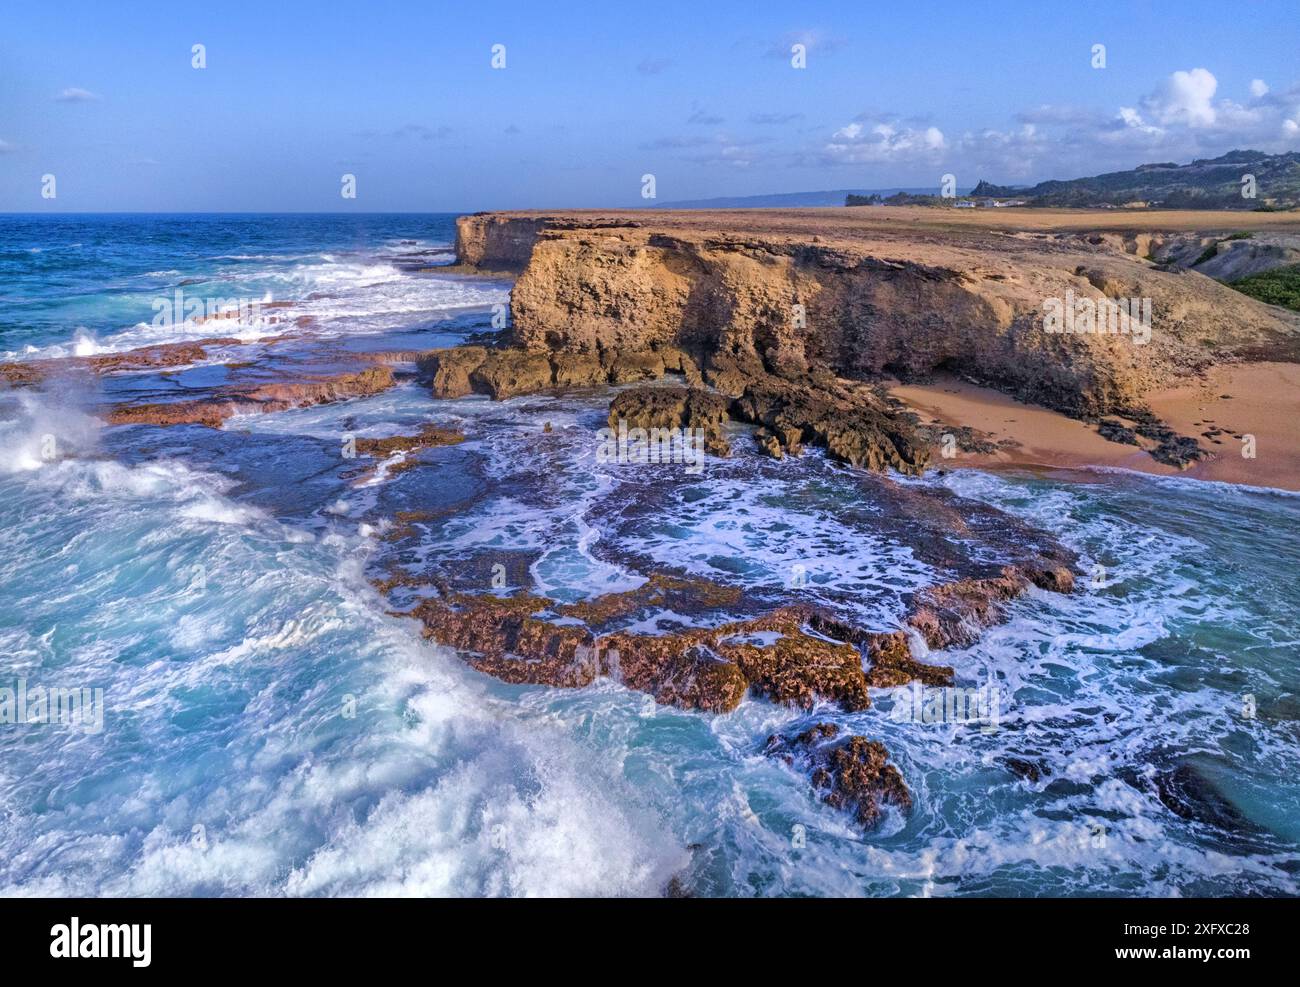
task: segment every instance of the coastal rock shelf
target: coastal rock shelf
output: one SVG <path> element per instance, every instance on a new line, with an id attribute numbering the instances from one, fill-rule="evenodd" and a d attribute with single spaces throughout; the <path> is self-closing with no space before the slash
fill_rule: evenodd
<path id="1" fill-rule="evenodd" d="M 546 354 L 551 361 L 598 360 L 607 367 L 614 355 L 665 349 L 689 354 L 710 386 L 736 399 L 741 418 L 763 424 L 760 440 L 776 456 L 811 435 L 830 448 L 843 447 L 842 428 L 827 425 L 816 403 L 842 404 L 854 383 L 891 375 L 911 380 L 949 369 L 1027 401 L 1092 421 L 1108 413 L 1149 420 L 1146 394 L 1219 363 L 1239 359 L 1296 359 L 1300 346 L 1295 314 L 1256 302 L 1215 281 L 1172 266 L 1158 266 L 1134 254 L 1153 234 L 1040 234 L 966 226 L 930 209 L 908 224 L 841 209 L 761 212 L 489 213 L 460 218 L 456 248 L 464 264 L 520 271 L 512 296 L 513 343 L 527 353 Z M 915 472 L 923 468 L 922 443 L 892 409 L 862 399 L 851 432 L 872 437 L 865 448 L 849 439 L 848 462 Z M 1094 307 L 1137 298 L 1150 305 L 1151 322 L 1143 332 L 1051 332 L 1044 320 L 1045 305 L 1079 299 Z M 1194 437 L 1161 436 L 1154 455 L 1182 467 L 1199 458 Z"/>

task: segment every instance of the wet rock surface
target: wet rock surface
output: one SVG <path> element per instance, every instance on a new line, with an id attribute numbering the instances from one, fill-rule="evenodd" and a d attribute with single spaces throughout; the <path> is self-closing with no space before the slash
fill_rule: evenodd
<path id="1" fill-rule="evenodd" d="M 767 375 L 746 384 L 742 395 L 731 404 L 735 416 L 763 427 L 757 438 L 762 449 L 777 457 L 798 452 L 805 443 L 823 446 L 832 458 L 879 472 L 891 468 L 906 474 L 920 474 L 929 462 L 929 446 L 905 418 L 885 407 L 868 387 L 822 374 L 810 383 L 790 381 Z"/>
<path id="2" fill-rule="evenodd" d="M 392 387 L 395 382 L 392 370 L 386 366 L 372 366 L 359 371 L 324 377 L 281 381 L 256 385 L 233 385 L 217 389 L 213 397 L 197 400 L 117 405 L 107 413 L 107 422 L 112 425 L 144 424 L 159 425 L 194 424 L 217 428 L 228 418 L 237 414 L 264 414 L 378 394 Z"/>
<path id="3" fill-rule="evenodd" d="M 850 813 L 865 830 L 879 825 L 888 804 L 906 813 L 912 807 L 912 798 L 898 769 L 889 762 L 889 752 L 882 743 L 855 735 L 842 738 L 840 729 L 835 723 L 819 723 L 796 735 L 774 735 L 768 739 L 764 752 L 807 772 L 815 790 L 827 804 Z"/>
<path id="4" fill-rule="evenodd" d="M 1013 774 L 1017 777 L 1033 784 L 1051 776 L 1052 772 L 1046 762 L 1040 759 L 1033 759 L 1012 755 L 1001 758 L 1001 763 Z"/>
<path id="5" fill-rule="evenodd" d="M 114 353 L 82 357 L 0 363 L 0 379 L 14 386 L 34 386 L 52 377 L 81 373 L 100 375 L 128 371 L 173 368 L 196 363 L 210 358 L 212 349 L 243 345 L 244 341 L 236 338 L 210 338 L 201 340 L 153 345 Z"/>
<path id="6" fill-rule="evenodd" d="M 1071 592 L 1074 584 L 1073 573 L 1067 568 L 1047 562 L 1004 566 L 1001 574 L 995 577 L 956 580 L 931 587 L 919 594 L 908 624 L 919 632 L 929 647 L 936 649 L 967 646 L 978 639 L 983 629 L 1004 619 L 1005 605 L 1035 586 L 1055 592 Z"/>
<path id="7" fill-rule="evenodd" d="M 573 687 L 589 684 L 598 674 L 613 677 L 632 689 L 650 694 L 658 703 L 715 712 L 734 710 L 747 691 L 785 705 L 806 708 L 828 701 L 850 711 L 869 708 L 870 700 L 860 654 L 852 643 L 828 640 L 804 629 L 810 613 L 801 607 L 776 610 L 759 617 L 663 634 L 640 633 L 623 630 L 597 634 L 589 624 L 557 623 L 557 618 L 587 618 L 595 627 L 663 603 L 696 612 L 738 598 L 737 590 L 704 581 L 656 576 L 643 588 L 566 606 L 531 594 L 500 596 L 451 593 L 421 601 L 408 613 L 423 622 L 426 636 L 466 654 L 471 665 L 508 682 Z M 399 583 L 391 580 L 376 583 L 384 591 Z"/>
<path id="8" fill-rule="evenodd" d="M 609 428 L 617 434 L 621 429 L 664 430 L 697 430 L 703 435 L 706 452 L 723 457 L 730 453 L 730 446 L 725 434 L 728 401 L 720 395 L 695 388 L 641 387 L 619 393 L 611 402 L 608 420 Z"/>
<path id="9" fill-rule="evenodd" d="M 415 434 L 390 436 L 379 438 L 357 438 L 354 443 L 357 455 L 374 459 L 388 460 L 400 455 L 402 459 L 385 464 L 386 475 L 393 476 L 415 467 L 419 461 L 409 454 L 422 450 L 460 444 L 466 439 L 464 433 L 458 429 L 444 427 L 431 423 L 426 423 Z M 361 475 L 367 479 L 376 475 L 380 465 L 376 464 Z M 401 524 L 410 524 L 414 519 L 409 518 L 395 518 Z"/>
<path id="10" fill-rule="evenodd" d="M 1165 807 L 1183 819 L 1191 820 L 1229 832 L 1252 836 L 1260 831 L 1220 790 L 1209 773 L 1192 759 L 1183 759 L 1156 772 L 1153 781 L 1156 794 Z"/>
<path id="11" fill-rule="evenodd" d="M 954 684 L 953 667 L 915 658 L 907 630 L 879 631 L 857 627 L 812 604 L 763 605 L 765 598 L 715 581 L 657 571 L 637 588 L 568 604 L 525 593 L 503 596 L 458 592 L 436 579 L 440 597 L 420 600 L 409 613 L 423 622 L 427 636 L 470 655 L 471 665 L 505 680 L 570 687 L 588 684 L 598 675 L 609 675 L 665 704 L 723 713 L 735 708 L 746 693 L 803 710 L 825 701 L 851 711 L 870 707 L 869 687 L 889 688 L 915 681 L 935 687 Z M 972 643 L 984 627 L 1004 619 L 1006 604 L 1035 586 L 1054 592 L 1071 592 L 1074 576 L 1066 564 L 1038 557 L 1004 566 L 997 576 L 959 579 L 929 587 L 917 594 L 905 622 L 932 650 Z M 656 610 L 710 624 L 657 633 L 633 631 L 620 625 Z M 376 584 L 388 592 L 404 581 L 391 577 Z M 728 615 L 746 609 L 758 611 L 739 620 Z M 404 584 L 419 585 L 422 578 L 411 575 Z"/>
<path id="12" fill-rule="evenodd" d="M 1135 433 L 1156 442 L 1155 447 L 1149 450 L 1151 456 L 1159 462 L 1184 470 L 1209 454 L 1194 438 L 1180 435 L 1148 410 L 1138 409 L 1126 414 L 1136 422 Z"/>
<path id="13" fill-rule="evenodd" d="M 532 350 L 513 346 L 493 348 L 466 346 L 413 355 L 436 397 L 454 398 L 477 392 L 498 400 L 556 390 L 609 384 L 650 383 L 670 373 L 683 375 L 687 388 L 645 387 L 616 396 L 609 415 L 612 429 L 624 418 L 630 428 L 705 428 L 707 449 L 714 455 L 726 455 L 730 447 L 723 433 L 728 418 L 759 425 L 755 441 L 774 458 L 801 452 L 805 444 L 822 446 L 837 460 L 876 471 L 892 468 L 908 474 L 920 474 L 929 462 L 929 442 L 912 417 L 893 406 L 867 385 L 825 372 L 804 372 L 798 380 L 785 379 L 767 372 L 760 360 L 714 355 L 703 372 L 694 356 L 672 345 L 659 345 L 653 348 L 627 351 Z"/>

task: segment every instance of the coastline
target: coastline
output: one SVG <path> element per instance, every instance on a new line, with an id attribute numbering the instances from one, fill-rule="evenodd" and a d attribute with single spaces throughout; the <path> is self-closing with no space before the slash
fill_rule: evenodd
<path id="1" fill-rule="evenodd" d="M 1145 449 L 1105 440 L 1092 425 L 1037 405 L 1025 404 L 995 389 L 976 385 L 951 375 L 941 375 L 928 384 L 894 384 L 888 391 L 921 417 L 924 423 L 972 428 L 1004 446 L 991 453 L 959 451 L 948 460 L 936 449 L 935 464 L 948 468 L 1041 467 L 1067 469 L 1122 469 L 1145 474 L 1220 482 L 1265 489 L 1300 491 L 1300 435 L 1288 424 L 1300 418 L 1300 364 L 1265 362 L 1231 364 L 1209 369 L 1203 378 L 1152 393 L 1148 400 L 1153 411 L 1179 433 L 1196 436 L 1213 455 L 1182 470 L 1155 460 Z M 1242 456 L 1242 436 L 1255 436 L 1255 458 Z"/>

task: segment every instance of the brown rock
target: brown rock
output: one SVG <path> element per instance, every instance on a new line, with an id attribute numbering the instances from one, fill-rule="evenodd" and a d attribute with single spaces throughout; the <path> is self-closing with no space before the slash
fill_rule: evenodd
<path id="1" fill-rule="evenodd" d="M 416 435 L 399 435 L 380 438 L 357 438 L 356 451 L 361 455 L 376 458 L 387 458 L 399 453 L 408 453 L 423 449 L 458 444 L 464 441 L 465 436 L 459 430 L 441 427 L 428 422 Z M 410 469 L 417 465 L 416 459 L 409 457 L 387 467 L 387 475 L 392 476 Z M 362 475 L 368 479 L 379 467 L 377 463 L 373 468 Z"/>
<path id="2" fill-rule="evenodd" d="M 705 579 L 676 576 L 664 573 L 653 573 L 643 585 L 628 591 L 605 594 L 592 599 L 555 607 L 556 611 L 565 617 L 575 617 L 593 625 L 600 625 L 650 607 L 655 607 L 683 613 L 734 606 L 741 601 L 742 591 L 737 587 L 724 585 Z"/>
<path id="3" fill-rule="evenodd" d="M 150 403 L 135 405 L 120 405 L 111 410 L 107 417 L 107 423 L 111 425 L 146 424 L 164 426 L 183 424 L 196 424 L 219 429 L 225 419 L 242 409 L 240 405 L 230 400 L 215 401 L 183 401 L 164 403 Z"/>
<path id="4" fill-rule="evenodd" d="M 662 703 L 717 712 L 733 710 L 751 686 L 758 695 L 805 709 L 823 700 L 852 711 L 870 707 L 860 655 L 853 645 L 812 636 L 802 629 L 809 612 L 801 608 L 783 608 L 753 619 L 659 635 L 619 631 L 597 636 L 586 626 L 559 624 L 536 615 L 545 612 L 600 624 L 654 606 L 688 612 L 732 605 L 740 599 L 737 588 L 660 574 L 638 589 L 565 606 L 527 594 L 503 597 L 447 593 L 441 598 L 423 599 L 410 614 L 423 621 L 426 635 L 448 646 L 471 653 L 470 662 L 479 669 L 512 682 L 530 682 L 569 687 L 586 684 L 599 673 L 611 675 L 632 689 L 646 692 Z"/>
<path id="5" fill-rule="evenodd" d="M 813 378 L 811 383 L 788 381 L 768 375 L 748 381 L 741 397 L 732 403 L 732 413 L 741 419 L 764 426 L 756 438 L 769 455 L 787 451 L 797 453 L 805 440 L 822 445 L 833 458 L 880 472 L 891 467 L 903 473 L 919 474 L 929 462 L 929 444 L 917 434 L 914 422 L 886 407 L 868 388 L 823 376 Z"/>
<path id="6" fill-rule="evenodd" d="M 706 452 L 724 457 L 731 452 L 723 429 L 728 420 L 726 399 L 710 392 L 676 387 L 640 387 L 621 392 L 611 403 L 607 425 L 617 432 L 621 423 L 628 429 L 640 428 L 646 430 L 699 429 L 704 432 Z"/>
<path id="7" fill-rule="evenodd" d="M 392 387 L 395 381 L 391 368 L 383 365 L 368 367 L 358 372 L 337 374 L 333 376 L 267 384 L 236 392 L 240 397 L 263 404 L 265 411 L 278 411 L 296 407 L 304 407 L 378 394 Z"/>
<path id="8" fill-rule="evenodd" d="M 982 629 L 1001 620 L 1004 604 L 1022 594 L 1029 582 L 1014 566 L 1007 566 L 1001 576 L 978 579 L 963 579 L 930 587 L 918 595 L 917 603 L 908 622 L 918 630 L 931 648 L 961 647 L 974 643 Z"/>
<path id="9" fill-rule="evenodd" d="M 743 632 L 718 642 L 718 653 L 736 664 L 755 692 L 779 703 L 809 709 L 822 699 L 833 701 L 848 711 L 869 709 L 870 702 L 860 654 L 852 644 L 829 641 L 803 633 L 797 626 L 778 621 L 776 626 L 783 626 L 784 634 L 771 645 L 743 643 Z M 767 629 L 761 620 L 747 623 L 746 628 Z"/>
<path id="10" fill-rule="evenodd" d="M 636 353 L 618 353 L 611 362 L 609 372 L 609 381 L 614 384 L 621 384 L 657 380 L 665 374 L 665 365 L 663 356 L 657 352 L 648 350 Z"/>
<path id="11" fill-rule="evenodd" d="M 905 632 L 898 632 L 872 634 L 867 647 L 868 670 L 866 680 L 869 686 L 881 688 L 893 687 L 906 684 L 914 680 L 928 686 L 951 686 L 954 682 L 954 669 L 950 666 L 932 665 L 916 661 L 912 656 Z"/>
<path id="12" fill-rule="evenodd" d="M 1078 415 L 1096 416 L 1139 405 L 1150 390 L 1175 384 L 1227 354 L 1272 351 L 1275 358 L 1294 359 L 1300 346 L 1296 317 L 1248 299 L 1215 281 L 1155 267 L 1130 253 L 1142 231 L 1083 239 L 1073 234 L 1078 218 L 1058 213 L 1044 219 L 974 217 L 955 222 L 946 210 L 809 211 L 795 210 L 491 214 L 462 221 L 464 259 L 502 257 L 525 267 L 512 292 L 513 339 L 524 347 L 622 353 L 670 346 L 701 355 L 710 385 L 733 397 L 760 371 L 798 381 L 804 367 L 859 381 L 889 374 L 913 379 L 950 366 L 1019 398 Z M 1154 317 L 1150 342 L 1142 345 L 1121 334 L 1045 332 L 1043 300 L 1067 294 L 1096 300 L 1111 295 L 1151 298 Z"/>
<path id="13" fill-rule="evenodd" d="M 106 417 L 109 424 L 152 424 L 156 425 L 197 424 L 219 428 L 225 419 L 235 414 L 270 413 L 378 394 L 394 385 L 392 370 L 386 366 L 374 366 L 355 373 L 346 373 L 328 377 L 279 382 L 254 386 L 230 386 L 219 390 L 213 399 L 115 406 Z"/>
<path id="14" fill-rule="evenodd" d="M 471 665 L 506 682 L 517 684 L 541 684 L 566 688 L 580 687 L 592 683 L 599 671 L 591 633 L 584 627 L 558 624 L 532 616 L 551 607 L 550 601 L 524 594 L 511 597 L 453 595 L 448 599 L 423 599 L 411 613 L 423 622 L 426 636 L 466 654 Z"/>
<path id="15" fill-rule="evenodd" d="M 704 379 L 698 364 L 694 358 L 683 350 L 670 346 L 660 347 L 659 352 L 663 359 L 665 372 L 681 373 L 684 377 L 687 386 L 694 389 L 704 389 L 705 385 Z"/>
<path id="16" fill-rule="evenodd" d="M 879 824 L 885 804 L 892 804 L 904 811 L 910 810 L 913 802 L 900 773 L 888 760 L 888 751 L 881 743 L 856 735 L 838 741 L 839 727 L 831 723 L 820 723 L 794 737 L 774 735 L 767 742 L 766 753 L 809 772 L 813 786 L 827 804 L 850 813 L 865 830 Z"/>
<path id="17" fill-rule="evenodd" d="M 399 452 L 411 452 L 419 449 L 458 444 L 464 441 L 465 436 L 459 430 L 441 427 L 428 422 L 414 435 L 398 435 L 380 438 L 357 438 L 356 449 L 359 454 L 376 457 L 387 457 Z"/>
<path id="18" fill-rule="evenodd" d="M 555 352 L 551 356 L 554 378 L 554 384 L 558 387 L 583 387 L 606 383 L 608 376 L 608 371 L 595 354 L 568 352 Z"/>
<path id="19" fill-rule="evenodd" d="M 0 365 L 0 379 L 12 386 L 17 387 L 33 386 L 40 383 L 46 377 L 43 369 L 28 362 L 7 362 Z"/>
<path id="20" fill-rule="evenodd" d="M 709 647 L 710 634 L 705 631 L 690 631 L 659 636 L 619 632 L 600 638 L 602 662 L 607 672 L 629 688 L 648 693 L 659 703 L 719 713 L 732 711 L 745 696 L 749 683 L 736 665 L 723 659 Z"/>
<path id="21" fill-rule="evenodd" d="M 469 376 L 487 360 L 488 351 L 484 347 L 474 346 L 465 346 L 427 352 L 422 354 L 418 362 L 421 370 L 431 375 L 431 388 L 434 396 L 440 398 L 455 398 L 469 395 L 473 390 Z"/>
<path id="22" fill-rule="evenodd" d="M 495 400 L 501 400 L 516 396 L 549 389 L 554 381 L 551 364 L 546 353 L 511 349 L 489 351 L 483 363 L 470 374 L 470 381 L 474 390 L 489 394 Z"/>
<path id="23" fill-rule="evenodd" d="M 33 386 L 54 375 L 70 372 L 85 371 L 101 375 L 124 371 L 135 371 L 188 365 L 207 358 L 207 350 L 213 347 L 242 345 L 245 341 L 235 338 L 206 338 L 201 340 L 153 345 L 116 353 L 60 359 L 48 359 L 0 364 L 0 378 L 14 386 Z"/>

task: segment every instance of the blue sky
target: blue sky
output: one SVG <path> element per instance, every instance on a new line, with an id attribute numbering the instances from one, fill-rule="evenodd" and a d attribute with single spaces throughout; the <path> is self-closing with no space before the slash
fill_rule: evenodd
<path id="1" fill-rule="evenodd" d="M 1300 149 L 1300 19 L 1295 2 L 934 3 L 676 3 L 297 3 L 13 3 L 0 18 L 0 211 L 443 211 L 489 208 L 641 205 L 641 175 L 655 174 L 658 201 L 831 188 L 936 185 L 946 172 L 963 185 L 1069 177 L 1250 147 L 1273 151 Z M 344 173 L 357 175 L 357 199 L 339 197 Z M 40 198 L 44 174 L 56 176 L 57 199 Z M 792 68 L 790 48 L 806 45 L 807 67 Z M 506 68 L 492 69 L 492 45 L 505 44 Z M 207 68 L 190 66 L 195 43 L 206 46 Z M 1092 45 L 1105 44 L 1106 67 L 1092 68 Z"/>

